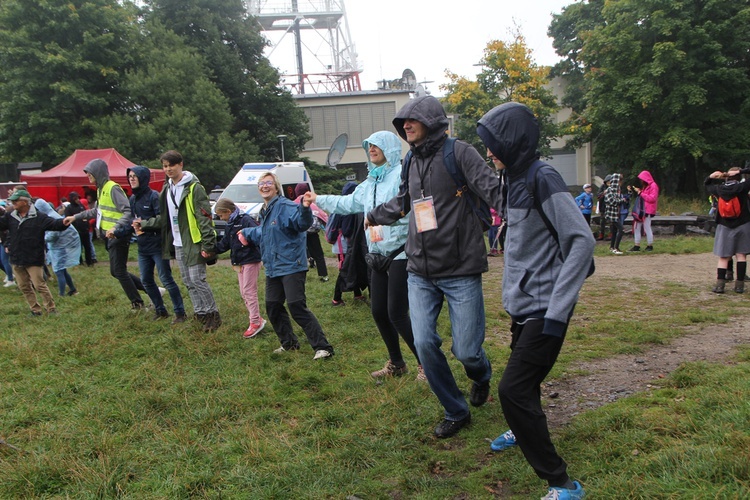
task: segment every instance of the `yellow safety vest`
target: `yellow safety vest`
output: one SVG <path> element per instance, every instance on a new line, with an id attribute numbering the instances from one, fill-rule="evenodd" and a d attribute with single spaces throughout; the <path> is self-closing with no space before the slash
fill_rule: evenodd
<path id="1" fill-rule="evenodd" d="M 192 241 L 195 244 L 199 243 L 202 240 L 199 226 L 195 214 L 195 209 L 193 201 L 193 193 L 194 187 L 196 183 L 192 183 L 189 188 L 188 195 L 186 199 L 187 207 L 188 207 L 187 214 L 189 228 Z"/>
<path id="2" fill-rule="evenodd" d="M 99 216 L 97 222 L 97 227 L 104 231 L 115 228 L 117 223 L 122 218 L 123 213 L 117 210 L 115 203 L 112 197 L 112 189 L 120 186 L 115 182 L 109 179 L 98 192 L 98 206 Z"/>

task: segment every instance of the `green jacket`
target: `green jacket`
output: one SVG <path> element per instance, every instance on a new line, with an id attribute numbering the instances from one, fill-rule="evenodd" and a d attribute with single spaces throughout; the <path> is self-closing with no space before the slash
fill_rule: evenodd
<path id="1" fill-rule="evenodd" d="M 182 246 L 187 265 L 192 266 L 206 263 L 206 259 L 201 256 L 201 251 L 215 254 L 217 241 L 208 197 L 204 188 L 195 175 L 185 170 L 184 174 L 192 176 L 185 184 L 178 202 L 178 224 L 182 241 Z M 167 259 L 174 258 L 174 241 L 171 226 L 169 222 L 169 210 L 168 203 L 171 203 L 168 179 L 159 195 L 160 214 L 146 221 L 142 221 L 141 226 L 144 230 L 154 230 L 159 228 L 161 232 L 162 258 Z M 198 243 L 193 243 L 190 231 L 187 202 L 186 202 L 192 188 L 193 197 L 193 212 L 199 228 L 201 239 Z"/>

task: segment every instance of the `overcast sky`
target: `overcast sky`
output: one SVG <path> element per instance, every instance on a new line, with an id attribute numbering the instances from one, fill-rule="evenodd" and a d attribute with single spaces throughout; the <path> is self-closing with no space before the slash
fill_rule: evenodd
<path id="1" fill-rule="evenodd" d="M 415 73 L 418 81 L 433 81 L 425 86 L 435 95 L 443 95 L 437 86 L 445 82 L 444 69 L 473 79 L 480 69 L 474 66 L 482 57 L 483 50 L 490 40 L 512 41 L 513 26 L 518 26 L 539 65 L 551 65 L 559 60 L 552 47 L 552 40 L 546 36 L 552 13 L 559 13 L 574 0 L 532 0 L 520 1 L 494 0 L 455 0 L 451 2 L 431 1 L 380 0 L 376 2 L 361 0 L 344 0 L 350 34 L 358 55 L 357 63 L 363 70 L 360 79 L 363 90 L 375 90 L 378 80 L 400 78 L 404 69 L 409 68 Z M 292 35 L 288 35 L 278 43 L 280 32 L 270 32 L 268 38 L 280 45 L 266 52 L 272 63 L 284 73 L 296 73 Z M 327 49 L 320 39 L 304 35 L 303 63 L 306 72 L 320 72 L 322 67 L 315 60 L 313 53 L 327 54 Z M 305 1 L 300 0 L 300 11 Z"/>

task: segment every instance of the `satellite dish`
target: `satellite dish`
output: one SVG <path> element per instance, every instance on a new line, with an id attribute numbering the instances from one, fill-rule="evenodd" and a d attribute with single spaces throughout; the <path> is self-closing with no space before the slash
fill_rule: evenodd
<path id="1" fill-rule="evenodd" d="M 415 97 L 420 97 L 428 95 L 428 93 L 423 85 L 419 84 L 416 88 L 415 93 Z"/>
<path id="2" fill-rule="evenodd" d="M 410 90 L 414 90 L 417 84 L 416 77 L 413 71 L 407 68 L 403 71 L 402 76 L 402 81 L 405 89 Z"/>
<path id="3" fill-rule="evenodd" d="M 344 156 L 348 143 L 348 136 L 346 133 L 342 133 L 334 140 L 329 150 L 327 157 L 326 164 L 330 167 L 335 169 L 338 164 Z"/>

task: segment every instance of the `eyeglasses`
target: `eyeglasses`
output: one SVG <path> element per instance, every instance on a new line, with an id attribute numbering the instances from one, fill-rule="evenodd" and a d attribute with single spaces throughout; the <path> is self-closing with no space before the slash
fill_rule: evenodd
<path id="1" fill-rule="evenodd" d="M 128 178 L 131 179 L 136 179 L 139 178 L 135 175 L 128 175 Z"/>
<path id="2" fill-rule="evenodd" d="M 274 181 L 262 181 L 258 182 L 258 187 L 270 187 L 274 186 Z"/>

